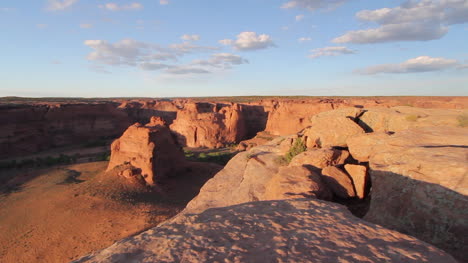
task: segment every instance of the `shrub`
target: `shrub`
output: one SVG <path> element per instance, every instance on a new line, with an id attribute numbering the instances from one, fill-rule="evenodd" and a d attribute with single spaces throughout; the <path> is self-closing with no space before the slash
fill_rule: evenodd
<path id="1" fill-rule="evenodd" d="M 304 142 L 301 138 L 298 138 L 294 143 L 290 149 L 286 154 L 285 157 L 286 162 L 288 163 L 297 155 L 307 150 L 307 148 Z"/>
<path id="2" fill-rule="evenodd" d="M 420 117 L 417 115 L 407 115 L 406 118 L 406 120 L 412 122 L 416 122 Z"/>
<path id="3" fill-rule="evenodd" d="M 466 114 L 463 114 L 457 117 L 458 123 L 459 126 L 462 127 L 468 127 L 468 114 L 464 113 Z"/>

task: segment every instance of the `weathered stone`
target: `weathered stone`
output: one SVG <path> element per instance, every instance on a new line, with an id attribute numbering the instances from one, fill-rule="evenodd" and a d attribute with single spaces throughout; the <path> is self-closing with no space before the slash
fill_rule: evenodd
<path id="1" fill-rule="evenodd" d="M 292 159 L 289 166 L 297 166 L 308 165 L 320 169 L 322 169 L 328 166 L 332 166 L 344 164 L 345 160 L 349 157 L 349 152 L 344 150 L 339 150 L 331 148 L 325 148 L 327 149 L 321 148 L 323 149 L 311 149 L 305 152 L 299 154 Z"/>
<path id="2" fill-rule="evenodd" d="M 364 221 L 355 217 L 343 206 L 319 200 L 298 200 L 269 201 L 248 203 L 229 207 L 210 209 L 200 214 L 180 216 L 157 227 L 121 241 L 104 250 L 80 259 L 75 263 L 126 262 L 315 262 L 319 263 L 340 262 L 434 262 L 457 263 L 451 256 L 428 244 L 406 235 Z"/>
<path id="3" fill-rule="evenodd" d="M 365 193 L 368 180 L 367 175 L 367 167 L 362 165 L 357 165 L 347 164 L 344 166 L 346 171 L 350 176 L 352 179 L 356 193 L 357 197 L 361 198 L 362 200 L 365 196 Z"/>
<path id="4" fill-rule="evenodd" d="M 459 126 L 458 117 L 463 114 L 467 114 L 467 110 L 443 109 L 426 109 L 404 106 L 397 106 L 399 107 L 385 108 L 373 108 L 367 109 L 359 118 L 359 123 L 369 131 L 378 132 L 393 132 L 405 130 L 410 128 L 439 126 L 446 127 L 455 127 Z"/>
<path id="5" fill-rule="evenodd" d="M 108 168 L 110 170 L 117 166 L 125 164 L 129 164 L 137 168 L 141 169 L 141 173 L 145 180 L 149 184 L 154 184 L 157 179 L 175 175 L 179 170 L 184 168 L 185 162 L 185 158 L 180 146 L 176 142 L 168 128 L 160 125 L 156 126 L 150 126 L 146 127 L 138 124 L 129 127 L 121 137 L 112 143 L 111 150 L 111 156 Z"/>
<path id="6" fill-rule="evenodd" d="M 364 134 L 364 130 L 349 117 L 345 116 L 351 113 L 358 114 L 356 110 L 349 109 L 351 110 L 334 111 L 321 113 L 313 117 L 312 127 L 305 129 L 304 134 L 306 144 L 308 148 L 315 148 L 313 147 L 324 148 L 337 146 L 340 147 L 347 147 L 346 141 L 350 138 Z"/>
<path id="7" fill-rule="evenodd" d="M 369 211 L 364 218 L 370 221 L 409 234 L 448 251 L 463 261 L 468 261 L 467 250 L 468 252 L 468 213 L 468 164 L 467 160 L 468 152 L 468 137 L 465 128 L 439 127 L 424 127 L 397 132 L 391 136 L 369 135 L 364 139 L 354 138 L 357 142 L 350 145 L 350 152 L 355 158 L 360 159 L 356 153 L 368 152 L 364 155 L 369 159 L 370 173 L 372 180 L 372 197 Z"/>
<path id="8" fill-rule="evenodd" d="M 344 172 L 338 168 L 333 166 L 330 166 L 322 169 L 322 177 L 325 182 L 335 195 L 341 198 L 351 198 L 356 196 L 352 181 L 350 177 Z"/>
<path id="9" fill-rule="evenodd" d="M 267 200 L 294 199 L 308 197 L 312 197 L 327 200 L 331 200 L 332 196 L 331 192 L 322 180 L 320 175 L 303 166 L 295 166 L 293 167 L 280 167 L 278 173 L 267 183 L 265 193 L 262 199 Z"/>

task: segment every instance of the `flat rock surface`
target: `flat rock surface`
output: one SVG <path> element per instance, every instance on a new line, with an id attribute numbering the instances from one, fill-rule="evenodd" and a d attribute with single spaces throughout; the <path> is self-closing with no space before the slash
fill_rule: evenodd
<path id="1" fill-rule="evenodd" d="M 229 207 L 210 209 L 198 215 L 187 215 L 169 223 L 165 223 L 141 234 L 121 241 L 104 250 L 76 261 L 81 263 L 88 262 L 289 262 L 439 262 L 447 263 L 456 262 L 451 256 L 432 246 L 414 238 L 364 221 L 354 217 L 343 206 L 323 201 L 298 199 L 294 200 L 269 201 L 248 203 Z"/>
<path id="2" fill-rule="evenodd" d="M 365 219 L 383 226 L 409 234 L 444 249 L 463 261 L 468 261 L 468 213 L 468 129 L 464 128 L 442 127 L 426 127 L 406 130 L 390 135 L 378 134 L 352 138 L 349 149 L 354 158 L 363 161 L 368 159 L 372 184 L 372 197 L 369 211 Z"/>

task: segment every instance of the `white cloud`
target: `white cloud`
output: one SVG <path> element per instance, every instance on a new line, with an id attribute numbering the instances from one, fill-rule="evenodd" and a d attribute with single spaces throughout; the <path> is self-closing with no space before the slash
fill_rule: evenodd
<path id="1" fill-rule="evenodd" d="M 275 46 L 270 36 L 265 34 L 258 35 L 254 32 L 243 32 L 238 35 L 236 40 L 232 40 L 228 39 L 220 40 L 219 43 L 226 45 L 230 45 L 234 47 L 234 49 L 241 51 L 246 51 L 264 49 Z"/>
<path id="2" fill-rule="evenodd" d="M 289 1 L 282 5 L 282 8 L 288 9 L 295 8 L 299 8 L 306 9 L 312 11 L 319 9 L 333 9 L 342 4 L 348 1 L 349 0 L 292 0 L 294 1 Z"/>
<path id="3" fill-rule="evenodd" d="M 102 40 L 88 40 L 83 43 L 94 50 L 87 55 L 87 59 L 94 64 L 93 70 L 99 69 L 99 72 L 103 70 L 105 66 L 127 66 L 139 68 L 146 71 L 157 71 L 164 70 L 165 73 L 178 75 L 185 74 L 205 74 L 228 69 L 235 65 L 239 65 L 248 63 L 248 61 L 237 55 L 228 53 L 218 53 L 212 54 L 208 59 L 198 59 L 188 63 L 183 63 L 179 62 L 186 54 L 193 53 L 200 53 L 217 51 L 219 49 L 215 47 L 200 46 L 195 45 L 190 42 L 186 42 L 179 44 L 172 44 L 166 47 L 155 44 L 136 41 L 132 39 L 126 39 L 113 43 Z"/>
<path id="4" fill-rule="evenodd" d="M 144 62 L 139 65 L 141 69 L 149 71 L 155 70 L 159 70 L 169 68 L 170 66 L 171 65 L 161 63 L 159 62 Z"/>
<path id="5" fill-rule="evenodd" d="M 300 21 L 304 19 L 306 17 L 302 14 L 295 16 L 295 20 L 298 21 Z"/>
<path id="6" fill-rule="evenodd" d="M 401 5 L 393 8 L 384 8 L 373 10 L 364 10 L 357 13 L 356 16 L 360 20 L 379 24 L 380 27 L 362 30 L 350 31 L 339 37 L 332 40 L 337 43 L 373 43 L 399 41 L 425 41 L 439 39 L 448 33 L 450 25 L 468 23 L 468 1 L 464 0 L 408 0 Z"/>
<path id="7" fill-rule="evenodd" d="M 210 59 L 204 60 L 196 60 L 192 62 L 192 64 L 211 67 L 227 69 L 232 67 L 232 65 L 238 65 L 245 64 L 249 63 L 249 61 L 237 55 L 228 53 L 216 53 L 218 54 L 213 54 Z"/>
<path id="8" fill-rule="evenodd" d="M 187 41 L 196 41 L 200 40 L 200 36 L 198 35 L 193 35 L 183 34 L 185 35 L 181 36 L 181 39 Z"/>
<path id="9" fill-rule="evenodd" d="M 169 4 L 169 0 L 160 0 L 159 3 L 160 1 L 160 5 L 168 5 Z"/>
<path id="10" fill-rule="evenodd" d="M 64 10 L 69 8 L 78 2 L 78 0 L 48 0 L 47 3 L 46 9 L 50 11 L 59 11 Z"/>
<path id="11" fill-rule="evenodd" d="M 385 64 L 372 66 L 362 69 L 357 70 L 354 72 L 361 74 L 371 75 L 383 73 L 412 73 L 425 72 L 440 71 L 452 68 L 455 68 L 461 64 L 458 61 L 453 59 L 448 59 L 440 57 L 439 58 L 435 58 L 427 56 L 422 56 L 413 58 L 399 64 Z"/>
<path id="12" fill-rule="evenodd" d="M 138 10 L 143 9 L 143 5 L 142 4 L 137 2 L 135 2 L 128 4 L 124 5 L 120 5 L 116 3 L 107 3 L 103 5 L 99 5 L 100 8 L 103 8 L 112 11 L 121 11 L 134 10 Z"/>
<path id="13" fill-rule="evenodd" d="M 343 46 L 335 46 L 331 47 L 327 47 L 315 49 L 311 50 L 312 54 L 308 57 L 313 59 L 324 56 L 336 56 L 349 54 L 353 54 L 357 53 L 355 51 Z"/>
<path id="14" fill-rule="evenodd" d="M 178 75 L 195 74 L 207 74 L 212 72 L 202 68 L 198 68 L 187 66 L 181 65 L 183 66 L 178 66 L 170 68 L 166 70 L 165 69 L 165 73 Z"/>
<path id="15" fill-rule="evenodd" d="M 303 43 L 304 42 L 308 42 L 312 40 L 312 38 L 308 37 L 302 37 L 298 39 L 298 42 Z"/>
<path id="16" fill-rule="evenodd" d="M 373 43 L 378 43 L 400 41 L 427 41 L 441 38 L 448 32 L 448 28 L 443 26 L 438 26 L 427 24 L 403 23 L 405 24 L 392 24 L 384 25 L 378 28 L 363 30 L 351 31 L 339 37 L 332 40 L 335 43 L 356 43 L 360 44 Z"/>
<path id="17" fill-rule="evenodd" d="M 93 27 L 93 25 L 88 23 L 83 23 L 79 25 L 80 27 L 80 28 L 84 29 L 88 29 Z"/>

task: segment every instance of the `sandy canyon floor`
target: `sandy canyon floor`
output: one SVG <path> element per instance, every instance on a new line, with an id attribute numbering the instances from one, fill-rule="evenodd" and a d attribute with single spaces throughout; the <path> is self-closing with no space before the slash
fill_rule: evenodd
<path id="1" fill-rule="evenodd" d="M 16 175 L 14 180 L 0 188 L 0 255 L 0 262 L 68 262 L 88 253 L 107 247 L 116 241 L 148 229 L 176 214 L 196 195 L 203 184 L 220 169 L 220 166 L 207 163 L 194 163 L 186 174 L 167 180 L 157 189 L 149 190 L 136 185 L 132 186 L 120 181 L 105 173 L 107 162 L 94 162 L 88 163 L 54 167 L 35 170 L 9 171 Z"/>

